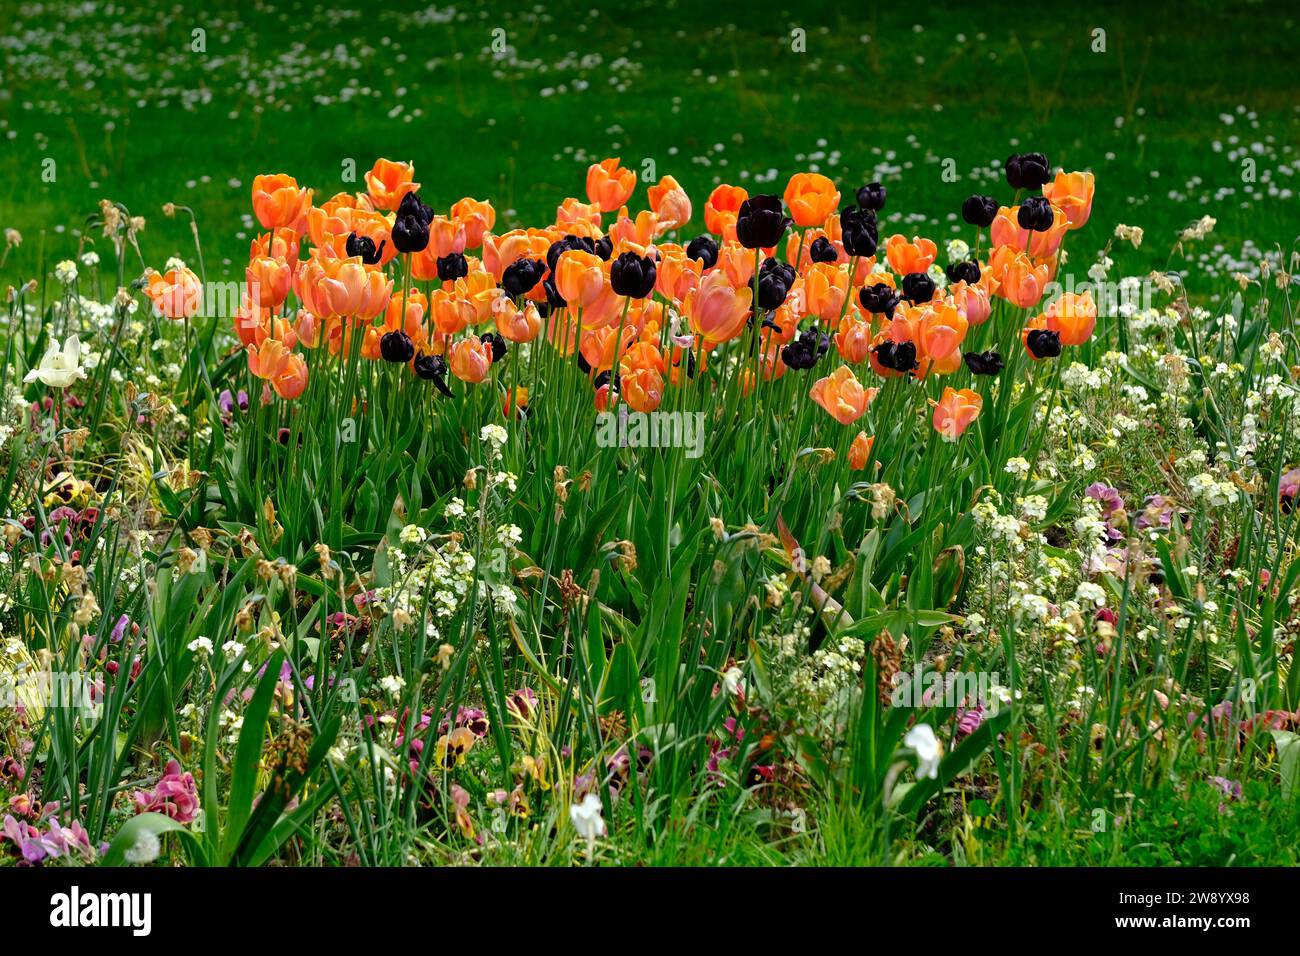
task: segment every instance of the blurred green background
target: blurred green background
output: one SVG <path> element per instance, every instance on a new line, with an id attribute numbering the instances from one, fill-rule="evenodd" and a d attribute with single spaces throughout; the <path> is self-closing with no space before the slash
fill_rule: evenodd
<path id="1" fill-rule="evenodd" d="M 516 4 L 177 3 L 166 9 L 124 2 L 18 3 L 0 3 L 0 226 L 20 229 L 26 241 L 9 255 L 4 281 L 29 277 L 45 266 L 76 252 L 78 231 L 101 198 L 114 198 L 149 220 L 141 243 L 152 265 L 194 252 L 186 223 L 162 218 L 168 200 L 197 210 L 210 276 L 242 267 L 253 230 L 248 191 L 256 172 L 288 171 L 323 197 L 358 186 L 341 178 L 348 159 L 363 173 L 378 156 L 414 160 L 424 199 L 442 210 L 465 194 L 494 201 L 499 227 L 549 222 L 563 197 L 582 194 L 586 165 L 610 154 L 678 177 L 694 200 L 698 230 L 706 193 L 719 181 L 780 193 L 791 172 L 814 168 L 837 179 L 846 195 L 866 180 L 881 178 L 890 188 L 888 212 L 899 230 L 946 238 L 955 232 L 960 201 L 974 190 L 1008 199 L 1000 165 L 1010 151 L 1043 150 L 1053 163 L 1095 171 L 1099 187 L 1090 234 L 1099 248 L 1117 221 L 1145 227 L 1151 264 L 1163 266 L 1178 229 L 1204 214 L 1216 216 L 1220 226 L 1197 250 L 1204 267 L 1221 272 L 1254 254 L 1244 241 L 1290 249 L 1300 229 L 1300 56 L 1295 5 L 1202 3 L 974 4 L 694 3 L 683 0 Z M 52 159 L 57 181 L 42 181 Z M 632 207 L 646 205 L 643 184 Z"/>

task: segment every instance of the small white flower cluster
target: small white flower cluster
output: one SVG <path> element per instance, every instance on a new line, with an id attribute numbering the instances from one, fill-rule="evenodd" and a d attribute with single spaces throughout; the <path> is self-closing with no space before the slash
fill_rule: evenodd
<path id="1" fill-rule="evenodd" d="M 1209 472 L 1203 472 L 1192 477 L 1188 483 L 1188 490 L 1192 498 L 1211 508 L 1222 507 L 1238 499 L 1239 493 L 1235 485 L 1230 481 L 1219 479 Z"/>

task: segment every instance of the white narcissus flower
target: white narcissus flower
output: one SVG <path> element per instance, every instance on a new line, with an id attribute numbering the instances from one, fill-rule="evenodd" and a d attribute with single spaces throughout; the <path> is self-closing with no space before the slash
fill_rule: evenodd
<path id="1" fill-rule="evenodd" d="M 598 837 L 604 836 L 606 832 L 605 822 L 602 817 L 602 806 L 600 798 L 595 793 L 588 793 L 579 804 L 570 805 L 570 818 L 573 825 L 581 837 L 589 842 L 593 841 Z"/>
<path id="2" fill-rule="evenodd" d="M 28 372 L 24 379 L 25 384 L 38 380 L 48 386 L 56 388 L 66 388 L 78 380 L 87 378 L 80 364 L 81 348 L 78 336 L 74 334 L 68 338 L 61 350 L 58 340 L 51 339 L 48 347 L 38 366 Z"/>
<path id="3" fill-rule="evenodd" d="M 942 756 L 942 746 L 931 727 L 923 723 L 913 727 L 904 738 L 904 745 L 916 753 L 918 764 L 916 772 L 918 778 L 937 779 L 940 760 Z"/>

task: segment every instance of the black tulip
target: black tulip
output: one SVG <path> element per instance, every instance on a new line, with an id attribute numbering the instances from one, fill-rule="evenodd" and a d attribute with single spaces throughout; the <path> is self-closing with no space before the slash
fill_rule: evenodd
<path id="1" fill-rule="evenodd" d="M 580 371 L 584 374 L 589 374 L 591 371 L 591 366 L 582 353 L 580 349 L 576 353 L 576 363 Z"/>
<path id="2" fill-rule="evenodd" d="M 465 256 L 461 253 L 452 253 L 445 257 L 438 257 L 437 262 L 437 273 L 440 281 L 454 281 L 468 275 L 468 264 Z"/>
<path id="3" fill-rule="evenodd" d="M 371 237 L 359 236 L 354 231 L 348 235 L 345 245 L 346 254 L 350 257 L 360 257 L 363 262 L 368 265 L 375 265 L 379 263 L 382 257 L 382 251 L 388 240 L 381 240 L 377 248 Z"/>
<path id="4" fill-rule="evenodd" d="M 877 283 L 870 286 L 864 286 L 859 293 L 859 302 L 866 311 L 875 314 L 882 314 L 889 318 L 893 317 L 894 309 L 901 300 L 896 291 L 885 283 Z"/>
<path id="5" fill-rule="evenodd" d="M 565 251 L 574 250 L 583 251 L 594 254 L 595 250 L 594 241 L 589 237 L 580 237 L 569 234 L 551 244 L 546 255 L 547 265 L 553 274 L 559 257 Z"/>
<path id="6" fill-rule="evenodd" d="M 878 242 L 877 223 L 875 213 L 870 210 L 851 206 L 844 209 L 840 214 L 841 237 L 845 249 L 851 256 L 870 257 L 876 253 Z"/>
<path id="7" fill-rule="evenodd" d="M 492 362 L 495 363 L 504 358 L 507 352 L 506 340 L 502 337 L 494 333 L 489 332 L 484 334 L 480 337 L 480 341 L 484 343 L 490 344 L 492 352 Z"/>
<path id="8" fill-rule="evenodd" d="M 911 342 L 895 343 L 890 340 L 875 347 L 874 351 L 879 363 L 886 368 L 905 373 L 910 372 L 919 367 L 917 360 L 915 344 Z"/>
<path id="9" fill-rule="evenodd" d="M 976 194 L 969 197 L 962 205 L 962 214 L 964 221 L 979 228 L 988 228 L 996 217 L 999 208 L 997 202 L 993 197 Z"/>
<path id="10" fill-rule="evenodd" d="M 1039 189 L 1050 179 L 1049 164 L 1046 156 L 1041 153 L 1027 153 L 1023 154 L 1013 154 L 1006 160 L 1005 169 L 1007 182 L 1013 188 L 1019 190 L 1023 189 L 1034 190 Z"/>
<path id="11" fill-rule="evenodd" d="M 973 375 L 982 376 L 991 376 L 999 374 L 1004 369 L 1004 362 L 1000 354 L 992 349 L 981 353 L 968 352 L 963 355 L 963 360 Z"/>
<path id="12" fill-rule="evenodd" d="M 904 298 L 915 305 L 929 302 L 933 299 L 936 287 L 934 280 L 926 273 L 920 272 L 906 274 L 902 280 L 902 293 Z"/>
<path id="13" fill-rule="evenodd" d="M 424 204 L 416 192 L 408 192 L 403 197 L 397 212 L 397 217 L 410 216 L 416 217 L 427 226 L 431 223 L 434 216 L 432 208 Z"/>
<path id="14" fill-rule="evenodd" d="M 877 212 L 884 208 L 888 191 L 879 181 L 863 185 L 857 192 L 857 203 L 861 208 Z"/>
<path id="15" fill-rule="evenodd" d="M 610 266 L 610 281 L 612 290 L 618 295 L 630 298 L 642 299 L 650 295 L 654 288 L 657 274 L 654 260 L 647 256 L 642 257 L 633 252 L 626 252 L 619 255 Z"/>
<path id="16" fill-rule="evenodd" d="M 979 283 L 981 272 L 978 262 L 971 259 L 950 264 L 945 271 L 950 283 L 965 281 L 969 286 Z"/>
<path id="17" fill-rule="evenodd" d="M 788 368 L 796 370 L 806 370 L 814 367 L 818 358 L 815 346 L 801 337 L 782 348 L 781 355 L 782 360 Z"/>
<path id="18" fill-rule="evenodd" d="M 1054 221 L 1054 213 L 1050 202 L 1042 196 L 1030 196 L 1020 206 L 1017 213 L 1017 221 L 1021 228 L 1041 232 L 1050 229 Z"/>
<path id="19" fill-rule="evenodd" d="M 398 215 L 391 230 L 391 235 L 394 246 L 400 253 L 413 253 L 423 251 L 428 245 L 430 238 L 429 223 L 413 213 L 407 215 Z"/>
<path id="20" fill-rule="evenodd" d="M 527 294 L 541 281 L 546 272 L 546 264 L 540 259 L 521 258 L 512 263 L 503 270 L 502 287 L 508 296 L 513 299 Z"/>
<path id="21" fill-rule="evenodd" d="M 825 236 L 819 236 L 812 243 L 809 250 L 809 255 L 812 262 L 817 263 L 835 263 L 838 258 L 838 252 Z"/>
<path id="22" fill-rule="evenodd" d="M 716 264 L 718 257 L 718 247 L 716 242 L 710 235 L 701 235 L 690 241 L 686 249 L 686 254 L 689 258 L 699 260 L 702 264 L 704 270 L 712 269 Z"/>
<path id="23" fill-rule="evenodd" d="M 567 304 L 559 292 L 554 280 L 553 276 L 548 276 L 543 282 L 543 287 L 546 294 L 548 306 L 553 309 L 561 309 L 565 308 Z"/>
<path id="24" fill-rule="evenodd" d="M 607 236 L 599 239 L 594 242 L 593 251 L 602 261 L 609 261 L 613 250 L 613 242 L 611 238 Z"/>
<path id="25" fill-rule="evenodd" d="M 763 194 L 750 197 L 741 203 L 736 224 L 736 235 L 743 247 L 750 249 L 775 247 L 792 221 L 785 213 L 779 196 Z"/>
<path id="26" fill-rule="evenodd" d="M 1038 359 L 1053 358 L 1058 356 L 1063 352 L 1059 332 L 1043 329 L 1034 329 L 1027 333 L 1025 342 L 1028 349 L 1033 356 Z"/>
<path id="27" fill-rule="evenodd" d="M 447 380 L 448 367 L 445 359 L 441 356 L 432 356 L 432 369 L 433 373 L 431 379 L 436 388 L 446 397 L 452 397 L 452 393 Z"/>
<path id="28" fill-rule="evenodd" d="M 687 349 L 682 350 L 685 357 L 687 374 L 688 379 L 694 379 L 696 372 L 696 362 L 694 353 Z M 683 360 L 679 357 L 678 361 L 673 364 L 680 369 Z"/>
<path id="29" fill-rule="evenodd" d="M 405 363 L 412 360 L 415 350 L 410 338 L 404 331 L 397 330 L 386 333 L 380 338 L 380 349 L 381 357 L 386 361 L 393 363 Z"/>

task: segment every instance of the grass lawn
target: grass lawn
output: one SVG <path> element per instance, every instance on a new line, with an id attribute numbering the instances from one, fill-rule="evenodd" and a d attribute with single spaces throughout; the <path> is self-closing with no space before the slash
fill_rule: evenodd
<path id="1" fill-rule="evenodd" d="M 1151 267 L 1164 267 L 1165 240 L 1201 214 L 1216 216 L 1222 252 L 1237 258 L 1243 240 L 1288 246 L 1300 230 L 1300 108 L 1293 64 L 1300 51 L 1295 8 L 1285 3 L 1090 4 L 1061 14 L 1045 4 L 883 4 L 746 4 L 742 23 L 673 1 L 620 3 L 607 13 L 596 3 L 332 6 L 293 4 L 178 4 L 164 12 L 131 4 L 18 4 L 0 49 L 0 219 L 29 239 L 13 256 L 28 273 L 38 267 L 42 230 L 51 262 L 75 252 L 77 226 L 107 196 L 150 220 L 142 245 L 158 259 L 192 251 L 187 224 L 162 219 L 159 206 L 169 200 L 196 210 L 210 263 L 241 270 L 253 227 L 247 193 L 254 173 L 289 170 L 321 195 L 358 188 L 344 170 L 362 174 L 379 155 L 418 161 L 426 201 L 443 210 L 465 194 L 493 200 L 505 226 L 543 221 L 564 196 L 581 194 L 586 165 L 609 155 L 677 177 L 694 199 L 699 231 L 703 197 L 720 181 L 779 193 L 791 172 L 817 169 L 847 188 L 878 177 L 890 190 L 889 218 L 901 229 L 942 236 L 958 230 L 957 208 L 968 193 L 992 189 L 1007 153 L 1036 149 L 1068 168 L 1093 169 L 1100 187 L 1093 235 L 1119 221 L 1142 226 L 1154 237 Z M 56 162 L 56 182 L 41 180 L 46 159 Z M 1243 181 L 1243 160 L 1254 163 L 1253 182 Z M 191 52 L 199 29 L 207 52 Z"/>

